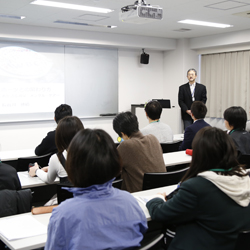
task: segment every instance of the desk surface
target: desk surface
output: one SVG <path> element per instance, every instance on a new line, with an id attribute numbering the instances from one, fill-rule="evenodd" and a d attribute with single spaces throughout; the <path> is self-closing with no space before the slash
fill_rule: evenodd
<path id="1" fill-rule="evenodd" d="M 175 142 L 179 141 L 183 141 L 184 139 L 184 134 L 174 134 L 173 137 L 173 141 Z"/>
<path id="2" fill-rule="evenodd" d="M 176 152 L 168 153 L 164 153 L 163 155 L 164 161 L 166 166 L 170 166 L 182 164 L 190 163 L 192 159 L 192 157 L 186 154 L 186 151 L 178 151 Z"/>
<path id="3" fill-rule="evenodd" d="M 24 150 L 19 150 L 5 151 L 1 151 L 0 153 L 0 157 L 1 161 L 5 161 L 16 160 L 19 158 L 24 157 L 33 157 L 35 156 L 34 149 L 22 149 Z"/>
<path id="4" fill-rule="evenodd" d="M 47 184 L 40 179 L 38 178 L 40 177 L 30 177 L 28 173 L 28 171 L 23 171 L 25 172 L 17 172 L 19 178 L 21 183 L 21 185 L 23 189 L 25 188 L 29 188 L 42 186 L 49 185 Z M 59 183 L 59 181 L 60 181 L 58 177 L 57 177 L 54 183 Z"/>
<path id="5" fill-rule="evenodd" d="M 42 247 L 44 247 L 47 239 L 47 234 L 25 238 L 17 240 L 13 240 L 9 241 L 0 234 L 0 238 L 10 249 L 15 250 L 25 250 L 37 248 Z M 167 194 L 173 191 L 177 186 L 178 185 L 173 185 L 171 186 L 158 188 L 156 189 L 149 190 L 133 193 L 132 195 L 136 197 L 137 196 L 143 197 L 144 196 L 151 196 L 157 193 L 162 192 L 166 192 Z M 7 218 L 25 216 L 30 216 L 32 217 L 43 224 L 43 225 L 48 226 L 50 217 L 51 217 L 51 213 L 47 214 L 37 215 L 33 215 L 30 213 L 27 213 L 23 214 L 17 215 L 1 218 L 0 219 L 1 220 L 3 220 Z M 138 202 L 140 206 L 145 214 L 148 221 L 151 220 L 150 216 L 147 209 L 145 205 L 140 202 Z"/>
<path id="6" fill-rule="evenodd" d="M 0 159 L 3 161 L 17 160 L 18 158 L 25 157 L 33 157 L 35 156 L 34 149 L 22 149 L 24 150 L 19 150 L 5 151 L 1 151 L 0 154 Z M 183 141 L 183 134 L 175 134 L 173 137 L 173 141 Z"/>

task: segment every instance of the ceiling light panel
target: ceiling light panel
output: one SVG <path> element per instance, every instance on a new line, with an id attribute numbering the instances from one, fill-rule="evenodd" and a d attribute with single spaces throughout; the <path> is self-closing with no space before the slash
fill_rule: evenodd
<path id="1" fill-rule="evenodd" d="M 110 9 L 96 7 L 80 5 L 67 3 L 58 2 L 43 0 L 36 0 L 30 3 L 31 4 L 43 6 L 52 7 L 56 7 L 60 8 L 76 10 L 87 11 L 101 13 L 109 13 L 114 11 Z"/>
<path id="2" fill-rule="evenodd" d="M 195 25 L 206 26 L 211 27 L 222 28 L 226 28 L 233 27 L 233 25 L 223 24 L 219 23 L 207 22 L 195 20 L 185 19 L 187 20 L 182 20 L 177 22 L 179 23 L 190 24 Z"/>

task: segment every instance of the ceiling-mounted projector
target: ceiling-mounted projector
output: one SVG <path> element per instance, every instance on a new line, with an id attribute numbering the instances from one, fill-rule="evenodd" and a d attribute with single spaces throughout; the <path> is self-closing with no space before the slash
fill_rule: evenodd
<path id="1" fill-rule="evenodd" d="M 163 16 L 163 10 L 161 7 L 157 6 L 152 6 L 148 4 L 144 3 L 146 2 L 142 0 L 140 1 L 136 1 L 133 5 L 129 5 L 122 8 L 121 9 L 120 17 L 120 21 L 129 23 L 142 24 L 148 23 L 153 21 L 162 20 Z"/>

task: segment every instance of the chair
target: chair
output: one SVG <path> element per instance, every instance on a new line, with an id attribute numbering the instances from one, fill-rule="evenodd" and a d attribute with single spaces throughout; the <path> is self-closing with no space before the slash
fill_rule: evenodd
<path id="1" fill-rule="evenodd" d="M 245 230 L 247 231 L 241 231 L 238 236 L 235 248 L 233 249 L 236 250 L 249 250 L 250 248 L 250 230 Z"/>
<path id="2" fill-rule="evenodd" d="M 159 234 L 158 234 L 151 238 L 147 238 L 143 239 L 143 241 L 141 243 L 141 247 L 135 248 L 135 250 L 137 249 L 139 250 L 158 249 L 159 249 L 158 247 L 154 248 L 154 246 L 155 246 L 163 239 L 164 235 L 165 234 L 161 233 Z"/>
<path id="3" fill-rule="evenodd" d="M 180 170 L 171 172 L 159 173 L 146 173 L 144 174 L 143 183 L 143 188 L 141 189 L 146 190 L 160 187 L 173 185 L 175 184 L 178 184 L 189 168 L 188 166 L 187 168 Z"/>
<path id="4" fill-rule="evenodd" d="M 48 163 L 50 158 L 52 154 L 51 153 L 41 156 L 28 157 L 18 158 L 17 163 L 17 171 L 27 171 L 29 166 L 29 163 L 33 163 L 37 162 L 41 167 L 48 166 Z"/>
<path id="5" fill-rule="evenodd" d="M 122 184 L 123 180 L 124 179 L 117 179 L 119 180 L 114 180 L 112 183 L 112 185 L 114 188 L 121 189 Z"/>
<path id="6" fill-rule="evenodd" d="M 246 165 L 246 168 L 249 169 L 250 167 L 250 155 L 241 155 L 238 160 L 239 160 L 239 163 L 242 164 Z"/>
<path id="7" fill-rule="evenodd" d="M 160 144 L 162 148 L 163 153 L 166 153 L 179 151 L 179 147 L 182 142 L 183 141 L 176 141 L 178 142 L 168 143 L 160 143 Z"/>

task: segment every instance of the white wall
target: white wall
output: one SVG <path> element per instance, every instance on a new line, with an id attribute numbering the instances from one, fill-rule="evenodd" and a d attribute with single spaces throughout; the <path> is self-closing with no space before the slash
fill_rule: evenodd
<path id="1" fill-rule="evenodd" d="M 140 58 L 141 50 L 119 50 L 119 111 L 126 111 L 131 109 L 131 104 L 143 104 L 150 99 L 154 98 L 164 98 L 163 91 L 163 52 L 159 51 L 146 51 L 150 56 L 149 60 L 149 64 L 140 64 Z"/>

